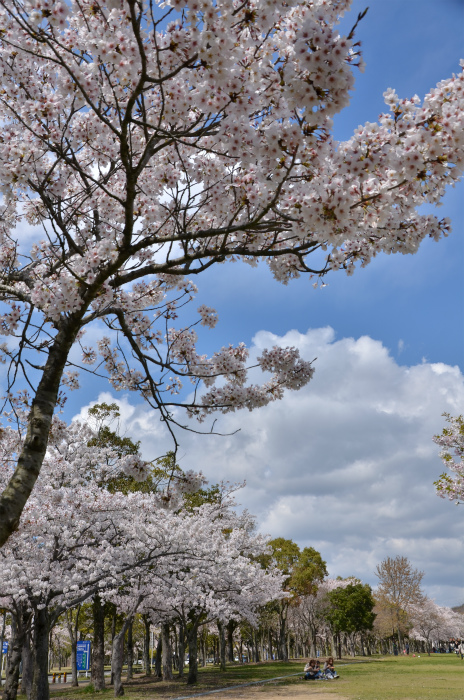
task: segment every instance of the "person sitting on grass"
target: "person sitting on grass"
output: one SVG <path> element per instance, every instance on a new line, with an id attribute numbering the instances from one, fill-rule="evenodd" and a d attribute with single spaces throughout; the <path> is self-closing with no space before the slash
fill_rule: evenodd
<path id="1" fill-rule="evenodd" d="M 328 679 L 332 679 L 340 677 L 339 676 L 336 672 L 334 666 L 334 661 L 333 657 L 329 657 L 324 664 L 323 670 L 322 672 L 324 677 Z"/>
<path id="2" fill-rule="evenodd" d="M 320 666 L 316 659 L 310 659 L 306 665 L 304 669 L 305 675 L 305 680 L 314 680 L 322 678 L 322 674 L 320 670 Z"/>

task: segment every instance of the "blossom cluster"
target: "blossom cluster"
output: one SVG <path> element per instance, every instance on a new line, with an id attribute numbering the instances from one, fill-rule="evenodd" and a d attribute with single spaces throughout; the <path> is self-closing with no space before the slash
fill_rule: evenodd
<path id="1" fill-rule="evenodd" d="M 450 231 L 450 221 L 417 211 L 423 203 L 439 204 L 446 187 L 461 177 L 464 165 L 464 72 L 442 81 L 422 99 L 400 97 L 391 87 L 385 91 L 386 111 L 377 122 L 360 125 L 349 140 L 339 144 L 331 137 L 332 117 L 349 104 L 355 70 L 364 68 L 355 34 L 342 36 L 336 26 L 350 6 L 350 0 L 232 0 L 167 0 L 132 4 L 119 0 L 0 0 L 0 191 L 3 197 L 0 219 L 0 331 L 9 338 L 5 352 L 18 371 L 41 370 L 33 353 L 37 350 L 46 356 L 45 371 L 59 373 L 67 387 L 78 388 L 75 366 L 63 376 L 65 362 L 56 362 L 55 356 L 69 353 L 89 323 L 105 322 L 110 332 L 95 346 L 82 346 L 82 365 L 101 368 L 115 389 L 140 392 L 169 422 L 172 404 L 181 405 L 184 379 L 207 390 L 187 409 L 201 420 L 215 410 L 254 409 L 281 397 L 284 389 L 297 389 L 309 382 L 314 369 L 292 350 L 269 350 L 257 362 L 269 377 L 260 385 L 248 384 L 247 348 L 225 346 L 208 357 L 198 352 L 196 326 L 215 327 L 218 315 L 210 305 L 201 304 L 196 322 L 177 321 L 198 290 L 191 279 L 215 265 L 239 260 L 253 266 L 265 260 L 275 278 L 285 284 L 303 274 L 318 278 L 340 269 L 351 275 L 358 265 L 366 266 L 378 253 L 415 253 L 426 235 L 437 240 Z M 46 231 L 28 248 L 16 236 L 23 220 Z"/>
<path id="2" fill-rule="evenodd" d="M 437 435 L 433 437 L 434 442 L 442 448 L 440 456 L 446 468 L 453 472 L 455 476 L 452 476 L 446 472 L 442 474 L 438 481 L 436 482 L 437 492 L 439 496 L 458 502 L 464 500 L 464 419 L 462 415 L 453 417 L 448 414 L 444 414 L 449 425 L 449 427 L 443 429 L 441 435 Z"/>

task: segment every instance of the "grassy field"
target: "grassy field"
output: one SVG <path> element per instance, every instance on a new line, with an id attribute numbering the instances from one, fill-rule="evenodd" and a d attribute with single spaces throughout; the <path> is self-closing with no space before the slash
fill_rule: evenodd
<path id="1" fill-rule="evenodd" d="M 330 690 L 335 691 L 335 683 L 339 683 L 336 689 L 340 694 L 345 695 L 352 700 L 464 700 L 464 661 L 453 654 L 413 657 L 388 657 L 381 661 L 373 661 L 368 664 L 358 664 L 347 667 L 340 667 L 341 680 L 330 682 Z"/>
<path id="2" fill-rule="evenodd" d="M 464 700 L 464 662 L 454 655 L 434 655 L 430 657 L 422 655 L 418 657 L 397 657 L 375 658 L 360 664 L 361 659 L 346 659 L 337 666 L 341 678 L 330 682 L 304 682 L 301 675 L 282 679 L 279 684 L 313 687 L 322 692 L 336 693 L 351 700 Z M 302 663 L 293 661 L 288 663 L 278 662 L 229 667 L 225 673 L 221 673 L 216 666 L 200 670 L 199 683 L 194 687 L 187 687 L 184 680 L 176 678 L 172 683 L 143 677 L 125 684 L 125 697 L 131 700 L 164 700 L 231 686 L 293 674 L 302 670 Z M 112 697 L 112 687 L 96 694 L 89 685 L 81 685 L 79 689 L 57 688 L 52 690 L 51 696 L 57 700 L 101 700 Z M 259 695 L 265 700 L 267 694 L 272 694 L 273 685 L 264 684 Z M 214 694 L 211 699 L 222 697 Z M 232 692 L 229 697 L 233 700 Z"/>

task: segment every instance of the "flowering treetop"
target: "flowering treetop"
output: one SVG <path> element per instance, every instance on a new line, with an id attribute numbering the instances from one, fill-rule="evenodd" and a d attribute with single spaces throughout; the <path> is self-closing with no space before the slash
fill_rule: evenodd
<path id="1" fill-rule="evenodd" d="M 437 488 L 437 492 L 440 497 L 458 501 L 464 500 L 464 419 L 462 415 L 453 417 L 448 414 L 444 414 L 449 425 L 449 427 L 443 429 L 441 435 L 437 435 L 433 437 L 434 442 L 442 448 L 440 456 L 446 468 L 454 472 L 455 476 L 452 476 L 446 472 L 442 474 L 435 484 Z"/>
<path id="2" fill-rule="evenodd" d="M 390 89 L 385 94 L 390 112 L 359 128 L 348 142 L 338 144 L 330 138 L 331 117 L 348 104 L 353 82 L 352 66 L 363 66 L 353 31 L 341 37 L 334 26 L 350 5 L 350 0 L 291 1 L 259 0 L 145 0 L 0 0 L 0 187 L 3 197 L 0 219 L 0 292 L 4 307 L 0 327 L 10 342 L 3 345 L 4 358 L 10 363 L 8 393 L 22 372 L 34 391 L 28 432 L 14 477 L 0 500 L 0 545 L 13 530 L 42 464 L 52 415 L 62 382 L 75 389 L 78 384 L 74 346 L 82 345 L 81 369 L 97 365 L 116 389 L 137 390 L 156 408 L 171 431 L 176 421 L 171 408 L 180 404 L 201 420 L 215 410 L 253 409 L 280 398 L 285 388 L 298 389 L 309 381 L 314 369 L 291 348 L 265 350 L 256 362 L 267 375 L 262 385 L 247 385 L 247 348 L 227 346 L 208 357 L 197 352 L 195 325 L 214 326 L 218 317 L 212 306 L 200 306 L 197 324 L 173 324 L 182 306 L 196 294 L 192 279 L 211 266 L 238 259 L 253 265 L 266 259 L 275 277 L 284 283 L 304 273 L 317 276 L 342 268 L 351 275 L 358 260 L 364 266 L 379 252 L 413 253 L 427 234 L 436 239 L 449 230 L 449 222 L 415 212 L 422 202 L 438 202 L 446 186 L 461 176 L 463 163 L 463 74 L 443 81 L 423 99 L 401 99 Z M 28 249 L 17 234 L 23 222 L 42 227 L 43 233 Z M 86 328 L 97 321 L 109 329 L 95 346 L 82 342 Z M 186 378 L 195 388 L 193 399 L 185 404 L 178 395 Z M 207 391 L 196 393 L 202 381 Z"/>
<path id="3" fill-rule="evenodd" d="M 203 511 L 192 525 L 192 520 L 180 511 L 183 501 L 183 494 L 200 485 L 202 480 L 191 475 L 149 493 L 135 490 L 127 494 L 112 488 L 121 474 L 136 480 L 143 478 L 148 467 L 137 454 L 118 456 L 115 450 L 92 444 L 93 433 L 88 426 L 76 422 L 68 426 L 55 416 L 43 468 L 24 510 L 18 527 L 0 551 L 0 590 L 10 601 L 7 606 L 21 601 L 33 609 L 53 608 L 55 617 L 63 610 L 98 591 L 103 595 L 118 590 L 124 581 L 130 583 L 156 562 L 156 575 L 151 571 L 148 578 L 153 583 L 156 578 L 210 556 L 210 550 L 204 543 L 211 530 L 211 515 Z M 10 478 L 11 462 L 20 448 L 21 438 L 16 430 L 5 428 L 2 435 L 0 458 L 0 487 Z"/>
<path id="4" fill-rule="evenodd" d="M 426 641 L 431 646 L 433 640 L 437 641 L 452 638 L 462 639 L 464 632 L 464 619 L 462 615 L 448 607 L 439 606 L 431 599 L 425 598 L 422 604 L 412 606 L 409 614 L 412 627 L 409 633 L 410 637 Z"/>

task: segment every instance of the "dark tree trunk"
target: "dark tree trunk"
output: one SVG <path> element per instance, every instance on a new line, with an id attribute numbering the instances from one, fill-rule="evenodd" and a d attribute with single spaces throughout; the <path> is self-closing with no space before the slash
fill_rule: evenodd
<path id="1" fill-rule="evenodd" d="M 160 636 L 158 640 L 157 645 L 155 663 L 155 676 L 161 679 L 162 675 L 162 637 Z"/>
<path id="2" fill-rule="evenodd" d="M 32 700 L 32 690 L 33 668 L 33 656 L 31 646 L 31 641 L 30 632 L 28 629 L 25 634 L 22 650 L 22 667 L 21 692 L 27 696 L 28 700 Z"/>
<path id="3" fill-rule="evenodd" d="M 112 615 L 111 638 L 111 642 L 113 648 L 113 644 L 116 634 L 116 621 L 117 615 L 116 606 L 113 604 L 111 604 L 112 610 Z M 114 684 L 113 667 L 111 664 L 111 673 L 110 684 L 112 685 Z"/>
<path id="4" fill-rule="evenodd" d="M 219 662 L 221 671 L 226 671 L 226 641 L 225 637 L 224 624 L 218 620 L 217 622 L 219 641 Z"/>
<path id="5" fill-rule="evenodd" d="M 201 646 L 201 666 L 204 667 L 206 666 L 206 644 L 205 633 L 205 629 L 203 628 L 201 636 L 200 644 Z"/>
<path id="6" fill-rule="evenodd" d="M 35 611 L 34 616 L 34 662 L 32 688 L 32 696 L 33 700 L 49 700 L 48 665 L 49 637 L 49 630 L 50 624 L 48 607 Z"/>
<path id="7" fill-rule="evenodd" d="M 76 609 L 76 618 L 73 622 L 72 615 L 72 611 L 66 611 L 66 620 L 71 643 L 71 686 L 76 687 L 79 685 L 77 671 L 77 650 L 78 628 L 80 605 Z"/>
<path id="8" fill-rule="evenodd" d="M 179 673 L 179 677 L 184 677 L 185 653 L 185 630 L 182 620 L 179 624 L 178 641 L 178 659 L 179 667 L 178 671 Z"/>
<path id="9" fill-rule="evenodd" d="M 144 657 L 143 659 L 144 663 L 145 675 L 150 677 L 151 673 L 150 646 L 150 620 L 148 614 L 143 614 L 142 618 L 144 626 Z"/>
<path id="10" fill-rule="evenodd" d="M 105 688 L 104 665 L 104 631 L 105 607 L 102 603 L 100 596 L 97 593 L 94 597 L 92 605 L 93 623 L 93 644 L 91 670 L 91 678 L 95 691 L 100 691 Z"/>
<path id="11" fill-rule="evenodd" d="M 273 650 L 272 637 L 272 633 L 270 629 L 269 629 L 268 633 L 268 637 L 269 657 L 271 661 L 273 658 Z"/>
<path id="12" fill-rule="evenodd" d="M 79 685 L 77 671 L 77 640 L 73 637 L 71 640 L 71 687 L 78 687 Z"/>
<path id="13" fill-rule="evenodd" d="M 315 632 L 311 629 L 310 644 L 310 656 L 314 658 L 315 656 L 316 658 L 316 636 Z"/>
<path id="14" fill-rule="evenodd" d="M 16 612 L 12 616 L 12 633 L 10 642 L 9 655 L 6 671 L 6 678 L 5 685 L 3 689 L 2 700 L 16 700 L 19 681 L 19 673 L 22 653 L 27 627 L 30 617 L 19 607 Z"/>
<path id="15" fill-rule="evenodd" d="M 134 659 L 133 634 L 133 621 L 128 625 L 127 632 L 127 673 L 126 680 L 131 680 L 133 677 L 133 663 Z"/>
<path id="16" fill-rule="evenodd" d="M 124 690 L 121 679 L 122 673 L 123 660 L 125 628 L 123 625 L 123 629 L 116 635 L 114 637 L 112 645 L 112 657 L 111 668 L 114 687 L 114 696 L 117 697 L 124 695 Z"/>
<path id="17" fill-rule="evenodd" d="M 187 684 L 196 684 L 198 677 L 198 661 L 197 657 L 198 653 L 198 623 L 190 623 L 187 629 L 187 633 L 189 653 L 189 671 L 187 680 Z"/>
<path id="18" fill-rule="evenodd" d="M 112 647 L 112 674 L 114 686 L 114 696 L 117 697 L 124 695 L 124 690 L 121 679 L 122 675 L 122 671 L 124 651 L 124 640 L 127 630 L 133 624 L 133 620 L 137 605 L 134 610 L 128 615 L 124 621 L 120 632 L 114 636 Z M 139 599 L 138 605 L 141 599 Z"/>
<path id="19" fill-rule="evenodd" d="M 162 625 L 162 674 L 163 680 L 173 680 L 172 663 L 172 649 L 170 641 L 170 626 L 167 622 Z"/>
<path id="20" fill-rule="evenodd" d="M 282 602 L 279 613 L 279 629 L 278 652 L 278 656 L 279 660 L 288 661 L 287 638 L 287 627 L 286 608 Z"/>
<path id="21" fill-rule="evenodd" d="M 0 546 L 2 546 L 17 527 L 24 507 L 30 495 L 40 471 L 47 448 L 51 422 L 56 404 L 62 375 L 70 350 L 80 326 L 82 316 L 86 312 L 84 307 L 75 314 L 71 314 L 59 322 L 59 329 L 50 346 L 44 369 L 29 412 L 27 434 L 18 461 L 16 469 L 7 486 L 0 496 Z"/>
<path id="22" fill-rule="evenodd" d="M 234 620 L 230 620 L 227 625 L 227 638 L 228 658 L 229 662 L 234 663 L 234 650 L 233 635 L 236 628 L 237 624 Z"/>

